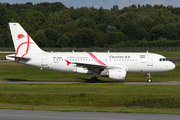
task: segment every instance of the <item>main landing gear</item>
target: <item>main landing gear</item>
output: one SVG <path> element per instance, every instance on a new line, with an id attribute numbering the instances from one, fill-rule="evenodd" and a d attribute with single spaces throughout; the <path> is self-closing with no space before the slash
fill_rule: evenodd
<path id="1" fill-rule="evenodd" d="M 92 77 L 90 80 L 91 83 L 93 83 L 97 82 L 97 77 L 95 76 L 96 77 Z"/>
<path id="2" fill-rule="evenodd" d="M 148 79 L 147 82 L 150 83 L 152 82 L 151 78 L 150 73 L 147 74 L 148 78 L 147 76 Z"/>
<path id="3" fill-rule="evenodd" d="M 91 83 L 96 83 L 97 81 L 97 77 L 95 77 L 99 74 L 95 72 L 94 71 L 93 76 L 90 80 Z"/>

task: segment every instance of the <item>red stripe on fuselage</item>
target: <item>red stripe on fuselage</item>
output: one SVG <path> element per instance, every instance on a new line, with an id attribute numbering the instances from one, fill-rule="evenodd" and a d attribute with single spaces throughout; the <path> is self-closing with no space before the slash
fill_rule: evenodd
<path id="1" fill-rule="evenodd" d="M 101 61 L 96 58 L 98 57 L 95 57 L 91 52 L 88 53 L 93 59 L 97 60 L 95 61 L 101 65 L 107 65 Z"/>

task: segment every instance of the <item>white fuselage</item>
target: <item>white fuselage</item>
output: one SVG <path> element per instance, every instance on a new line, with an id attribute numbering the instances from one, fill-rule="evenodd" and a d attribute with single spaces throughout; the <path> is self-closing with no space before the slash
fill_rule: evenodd
<path id="1" fill-rule="evenodd" d="M 27 62 L 19 61 L 19 63 L 20 63 L 40 68 L 61 72 L 68 72 L 70 73 L 77 72 L 76 68 L 77 69 L 81 68 L 79 66 L 77 67 L 74 63 L 85 63 L 96 65 L 112 67 L 113 68 L 118 67 L 122 67 L 126 69 L 128 73 L 153 73 L 164 72 L 169 71 L 175 68 L 175 64 L 169 61 L 163 56 L 158 54 L 148 53 L 96 53 L 92 53 L 95 57 L 90 56 L 89 53 L 84 52 L 78 53 L 68 53 L 70 52 L 64 53 L 48 53 L 44 52 L 46 53 L 34 53 L 28 54 L 25 56 L 31 58 L 31 60 Z M 72 62 L 71 64 L 67 65 L 67 61 Z M 85 72 L 78 72 L 81 73 L 87 73 Z M 12 57 L 11 60 L 13 59 Z"/>

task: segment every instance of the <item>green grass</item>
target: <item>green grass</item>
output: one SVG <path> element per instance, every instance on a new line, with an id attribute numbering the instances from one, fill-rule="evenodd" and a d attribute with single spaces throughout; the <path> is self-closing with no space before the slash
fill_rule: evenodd
<path id="1" fill-rule="evenodd" d="M 160 54 L 164 56 L 168 59 L 180 59 L 180 52 L 154 52 L 155 53 Z M 153 53 L 153 52 L 152 52 L 152 53 Z"/>
<path id="2" fill-rule="evenodd" d="M 83 111 L 106 112 L 116 112 L 151 113 L 161 113 L 176 114 L 180 114 L 180 86 L 166 85 L 158 85 L 154 86 L 150 85 L 127 85 L 115 84 L 117 85 L 111 84 L 72 84 L 34 84 L 0 84 L 0 108 L 7 109 L 23 109 L 23 104 L 27 110 L 41 110 L 64 111 Z M 144 108 L 135 108 L 132 106 L 141 106 Z"/>
<path id="3" fill-rule="evenodd" d="M 0 58 L 6 58 L 4 57 L 10 53 L 0 53 Z"/>
<path id="4" fill-rule="evenodd" d="M 0 53 L 0 58 L 5 58 L 6 55 L 14 54 L 16 53 Z"/>
<path id="5" fill-rule="evenodd" d="M 143 113 L 166 114 L 180 114 L 180 109 L 174 108 L 168 108 L 170 109 L 164 108 L 143 108 L 125 107 L 103 107 L 83 106 L 68 106 L 50 105 L 33 105 L 19 104 L 1 103 L 0 104 L 0 108 L 3 109 L 9 109 L 26 110 L 34 110 L 51 111 L 56 111 L 69 112 L 73 111 L 90 112 L 108 112 L 125 113 Z M 23 107 L 24 105 L 24 109 Z"/>
<path id="6" fill-rule="evenodd" d="M 47 81 L 45 80 L 52 81 L 77 81 L 75 80 L 82 81 L 88 80 L 93 76 L 91 75 L 77 74 L 63 73 L 51 71 L 45 70 L 41 70 L 38 68 L 36 68 L 24 65 L 18 64 L 14 62 L 10 62 L 12 63 L 0 63 L 0 80 L 9 80 L 13 81 L 20 80 L 24 81 L 29 80 L 42 80 Z"/>
<path id="7" fill-rule="evenodd" d="M 32 80 L 47 81 L 89 81 L 89 79 L 93 76 L 91 75 L 84 74 L 80 74 L 72 73 L 73 74 L 68 73 L 64 73 L 56 72 L 45 70 L 40 70 L 40 69 L 24 65 L 18 64 L 14 62 L 10 62 L 12 63 L 0 63 L 0 80 L 8 80 L 15 81 L 19 80 L 26 81 Z M 180 75 L 180 63 L 176 63 L 176 68 L 172 71 L 167 72 L 163 73 L 157 73 L 151 74 L 152 80 L 155 81 L 179 81 Z M 147 75 L 145 74 L 127 74 L 127 78 L 126 81 L 146 81 L 147 79 Z M 102 77 L 99 75 L 98 74 L 98 79 L 104 81 L 109 81 L 112 80 L 106 77 Z"/>

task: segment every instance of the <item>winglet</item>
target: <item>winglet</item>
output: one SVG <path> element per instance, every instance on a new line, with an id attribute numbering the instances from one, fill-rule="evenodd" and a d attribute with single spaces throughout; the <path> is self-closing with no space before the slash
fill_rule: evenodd
<path id="1" fill-rule="evenodd" d="M 67 62 L 67 66 L 70 64 L 72 63 L 67 60 L 65 60 Z"/>

